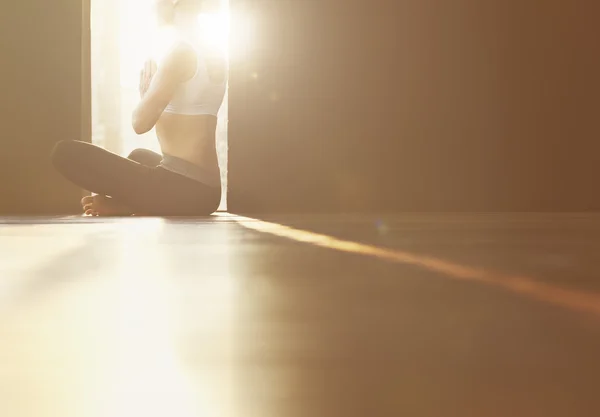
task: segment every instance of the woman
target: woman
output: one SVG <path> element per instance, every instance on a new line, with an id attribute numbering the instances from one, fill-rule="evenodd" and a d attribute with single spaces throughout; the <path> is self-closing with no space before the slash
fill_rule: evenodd
<path id="1" fill-rule="evenodd" d="M 57 144 L 51 158 L 57 170 L 73 183 L 97 195 L 83 198 L 82 204 L 85 214 L 104 216 L 110 215 L 201 216 L 210 214 L 217 210 L 221 197 L 220 173 L 217 158 L 215 139 L 218 113 L 226 91 L 226 68 L 225 59 L 197 42 L 199 3 L 194 0 L 158 0 L 156 6 L 160 24 L 173 26 L 179 39 L 159 63 L 147 62 L 140 78 L 140 101 L 133 113 L 132 124 L 136 133 L 143 134 L 155 127 L 162 155 L 143 149 L 134 150 L 126 159 L 93 145 L 77 141 L 64 141 Z"/>

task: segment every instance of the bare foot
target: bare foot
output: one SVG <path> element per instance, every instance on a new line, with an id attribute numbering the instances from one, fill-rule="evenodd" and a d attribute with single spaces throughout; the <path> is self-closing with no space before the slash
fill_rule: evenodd
<path id="1" fill-rule="evenodd" d="M 86 196 L 81 201 L 81 203 L 85 214 L 93 216 L 129 216 L 133 214 L 128 208 L 115 202 L 112 198 L 102 195 Z"/>

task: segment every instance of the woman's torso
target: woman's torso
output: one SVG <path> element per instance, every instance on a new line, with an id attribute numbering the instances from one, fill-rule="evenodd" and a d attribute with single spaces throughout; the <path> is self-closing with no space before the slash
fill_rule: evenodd
<path id="1" fill-rule="evenodd" d="M 219 61 L 216 66 L 214 61 L 210 61 L 204 57 L 198 48 L 194 48 L 197 57 L 195 74 L 191 79 L 182 84 L 156 124 L 156 133 L 163 153 L 189 162 L 200 167 L 218 180 L 219 175 L 215 139 L 217 123 L 217 115 L 224 98 L 226 87 L 226 74 L 225 67 Z"/>

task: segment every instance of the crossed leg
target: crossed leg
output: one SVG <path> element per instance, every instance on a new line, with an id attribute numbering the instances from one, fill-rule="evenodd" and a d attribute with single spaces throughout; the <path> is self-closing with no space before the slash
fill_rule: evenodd
<path id="1" fill-rule="evenodd" d="M 132 158 L 139 159 L 142 163 L 118 155 L 88 143 L 76 141 L 61 141 L 55 147 L 52 154 L 52 162 L 60 173 L 75 184 L 97 195 L 84 198 L 81 202 L 85 213 L 95 215 L 115 216 L 120 215 L 131 215 L 133 207 L 128 207 L 127 201 L 133 202 L 137 201 L 135 197 L 139 197 L 140 190 L 147 182 L 148 175 L 152 169 L 149 165 L 159 165 L 161 156 L 149 151 L 137 150 L 131 153 Z"/>
<path id="2" fill-rule="evenodd" d="M 208 216 L 217 209 L 221 194 L 219 187 L 212 187 L 187 177 L 160 167 L 162 156 L 147 150 L 135 150 L 128 159 L 91 144 L 77 141 L 63 141 L 56 145 L 52 154 L 52 161 L 57 170 L 67 179 L 76 185 L 97 195 L 83 199 L 82 204 L 86 213 L 100 215 L 120 215 L 187 216 Z"/>

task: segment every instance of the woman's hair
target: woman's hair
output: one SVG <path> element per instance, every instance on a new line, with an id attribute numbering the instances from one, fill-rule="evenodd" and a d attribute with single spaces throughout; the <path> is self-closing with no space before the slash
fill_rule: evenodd
<path id="1" fill-rule="evenodd" d="M 174 0 L 173 3 L 176 10 L 178 11 L 190 13 L 198 13 L 201 11 L 202 7 L 206 0 Z"/>
<path id="2" fill-rule="evenodd" d="M 172 0 L 154 0 L 153 5 L 154 10 L 156 14 L 159 24 L 171 24 L 173 21 L 175 13 L 175 6 Z"/>
<path id="3" fill-rule="evenodd" d="M 200 13 L 205 2 L 205 0 L 155 0 L 154 3 L 155 12 L 161 24 L 169 24 L 173 23 L 176 13 L 183 13 L 187 14 L 190 13 L 195 14 Z"/>

